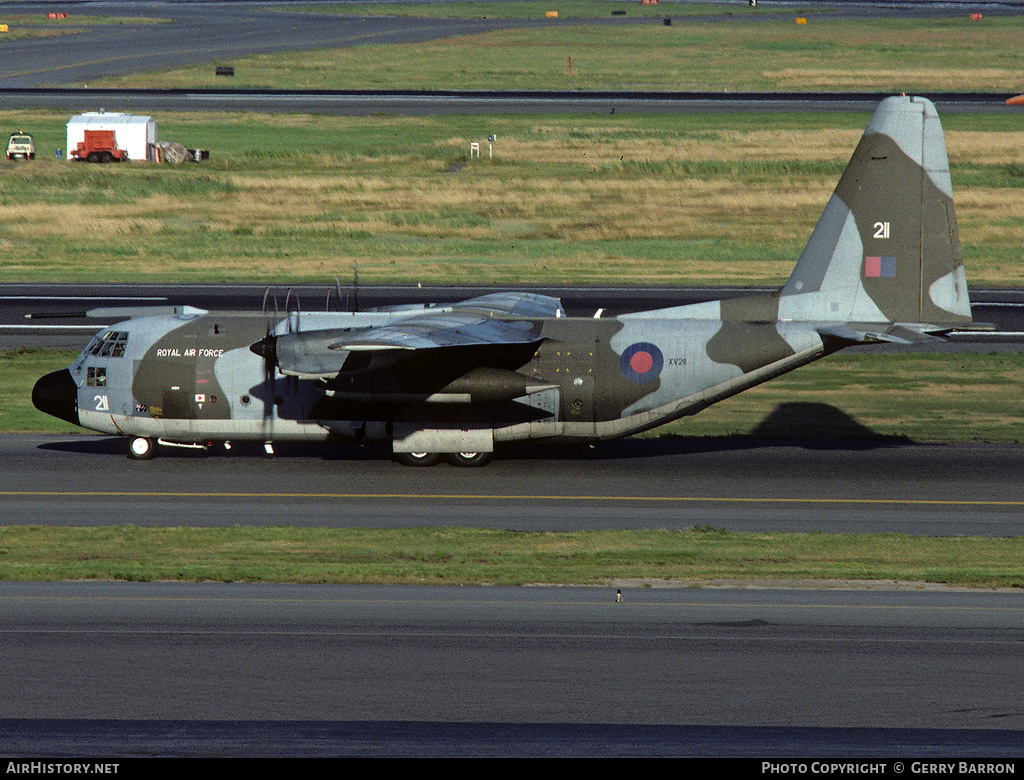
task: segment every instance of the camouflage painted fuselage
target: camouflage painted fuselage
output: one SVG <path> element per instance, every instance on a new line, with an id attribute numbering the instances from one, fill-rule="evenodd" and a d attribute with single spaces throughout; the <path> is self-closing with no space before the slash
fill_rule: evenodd
<path id="1" fill-rule="evenodd" d="M 510 350 L 434 349 L 412 354 L 385 372 L 340 371 L 330 378 L 286 375 L 251 348 L 268 334 L 286 337 L 295 317 L 272 324 L 264 315 L 226 312 L 139 318 L 102 332 L 69 368 L 76 385 L 77 423 L 96 431 L 177 441 L 324 439 L 329 437 L 359 441 L 395 441 L 397 446 L 491 450 L 494 442 L 541 438 L 591 442 L 635 433 L 687 414 L 826 353 L 822 337 L 803 328 L 775 323 L 646 320 L 553 317 L 542 319 L 507 318 L 536 337 Z M 367 313 L 302 314 L 303 333 L 336 332 L 401 322 L 403 315 Z M 118 352 L 103 348 L 113 339 L 122 336 Z"/>

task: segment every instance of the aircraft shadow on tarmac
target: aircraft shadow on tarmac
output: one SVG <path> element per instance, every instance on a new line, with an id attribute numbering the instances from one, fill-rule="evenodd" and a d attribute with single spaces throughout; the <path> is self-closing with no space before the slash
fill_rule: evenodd
<path id="1" fill-rule="evenodd" d="M 919 444 L 907 436 L 881 434 L 864 425 L 845 412 L 828 404 L 813 402 L 786 402 L 779 405 L 748 433 L 721 436 L 669 435 L 656 438 L 630 438 L 603 443 L 594 448 L 578 447 L 545 448 L 541 445 L 523 446 L 509 452 L 507 457 L 528 457 L 540 459 L 579 459 L 602 460 L 625 459 L 756 449 L 775 446 L 838 451 Z M 700 417 L 694 417 L 692 423 L 695 432 L 700 430 Z"/>
<path id="2" fill-rule="evenodd" d="M 675 435 L 656 438 L 630 438 L 602 443 L 598 446 L 525 444 L 503 448 L 499 453 L 502 460 L 619 460 L 751 449 L 779 446 L 827 450 L 857 450 L 917 444 L 913 439 L 900 435 L 886 435 L 874 431 L 843 411 L 829 404 L 810 402 L 786 402 L 779 405 L 748 433 L 723 436 Z M 280 443 L 275 444 L 275 458 L 316 458 L 324 460 L 389 460 L 391 455 L 384 446 L 361 447 L 357 445 L 337 443 Z M 122 437 L 75 437 L 40 445 L 39 449 L 93 455 L 126 455 L 126 440 Z M 212 445 L 208 449 L 162 448 L 160 457 L 182 458 L 240 456 L 264 456 L 262 445 L 254 442 L 237 442 L 228 453 L 219 445 Z M 699 418 L 694 418 L 693 429 L 699 430 Z"/>

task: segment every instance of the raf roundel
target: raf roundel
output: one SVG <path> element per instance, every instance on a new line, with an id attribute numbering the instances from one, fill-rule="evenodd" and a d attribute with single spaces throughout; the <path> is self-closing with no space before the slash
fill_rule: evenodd
<path id="1" fill-rule="evenodd" d="M 638 384 L 645 384 L 656 380 L 659 376 L 664 365 L 664 359 L 661 350 L 653 344 L 646 342 L 637 342 L 625 349 L 620 358 L 620 367 L 624 376 L 631 381 Z"/>

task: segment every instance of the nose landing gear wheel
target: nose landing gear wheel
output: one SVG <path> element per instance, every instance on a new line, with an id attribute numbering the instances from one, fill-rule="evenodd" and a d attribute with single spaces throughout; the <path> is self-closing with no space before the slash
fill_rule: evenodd
<path id="1" fill-rule="evenodd" d="M 135 460 L 145 460 L 152 459 L 157 454 L 157 444 L 154 439 L 142 437 L 133 437 L 129 443 L 128 450 L 128 458 Z"/>

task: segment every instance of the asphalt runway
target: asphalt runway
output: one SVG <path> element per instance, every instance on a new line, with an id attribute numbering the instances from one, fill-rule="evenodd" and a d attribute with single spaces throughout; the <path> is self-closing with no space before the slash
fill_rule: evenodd
<path id="1" fill-rule="evenodd" d="M 8 757 L 255 756 L 681 756 L 915 758 L 1019 758 L 1024 728 L 1018 681 L 1024 676 L 1024 597 L 1020 593 L 780 591 L 627 589 L 620 604 L 611 588 L 455 588 L 274 586 L 161 583 L 1 583 L 0 593 L 5 690 L 0 706 L 0 753 Z"/>
<path id="2" fill-rule="evenodd" d="M 393 463 L 384 452 L 345 446 L 278 445 L 273 460 L 260 456 L 261 448 L 238 443 L 229 454 L 165 448 L 156 460 L 137 462 L 126 459 L 126 438 L 11 434 L 0 437 L 0 500 L 5 525 L 272 525 L 355 527 L 459 526 L 539 531 L 713 527 L 737 531 L 769 531 L 1017 536 L 1024 530 L 1024 448 L 1011 445 L 922 445 L 881 438 L 856 444 L 840 441 L 817 444 L 747 439 L 624 440 L 589 449 L 534 446 L 507 451 L 484 469 L 460 469 L 444 465 L 416 470 Z M 776 415 L 818 416 L 829 430 L 847 424 L 839 411 L 823 404 L 776 411 Z M 785 431 L 785 419 L 765 422 Z"/>

